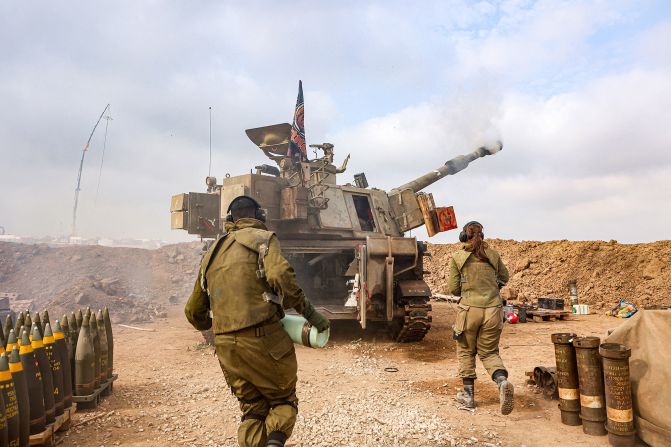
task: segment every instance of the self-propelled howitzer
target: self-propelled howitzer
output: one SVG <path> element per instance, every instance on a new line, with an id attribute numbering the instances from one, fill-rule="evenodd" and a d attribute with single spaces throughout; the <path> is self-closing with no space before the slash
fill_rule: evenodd
<path id="1" fill-rule="evenodd" d="M 287 156 L 291 127 L 287 123 L 246 130 L 247 136 L 277 165 L 259 164 L 253 172 L 235 176 L 226 175 L 220 184 L 213 176 L 206 179 L 207 193 L 187 193 L 173 196 L 171 206 L 172 229 L 182 229 L 205 238 L 213 238 L 222 233 L 227 207 L 234 198 L 243 194 L 254 197 L 266 211 L 268 228 L 280 238 L 283 253 L 292 265 L 306 294 L 319 310 L 331 319 L 357 319 L 364 329 L 373 322 L 387 324 L 393 339 L 402 342 L 421 340 L 431 326 L 430 289 L 424 280 L 423 257 L 427 254 L 426 243 L 403 234 L 422 225 L 431 226 L 433 232 L 441 231 L 443 220 L 435 213 L 448 208 L 435 208 L 431 195 L 419 191 L 446 176 L 461 171 L 473 160 L 500 151 L 500 143 L 493 147 L 482 147 L 468 154 L 457 156 L 435 170 L 388 192 L 368 186 L 365 175 L 355 174 L 353 184 L 337 185 L 336 175 L 345 172 L 349 155 L 338 168 L 334 163 L 334 146 L 328 143 L 311 146 L 323 154 L 311 160 L 302 160 Z"/>

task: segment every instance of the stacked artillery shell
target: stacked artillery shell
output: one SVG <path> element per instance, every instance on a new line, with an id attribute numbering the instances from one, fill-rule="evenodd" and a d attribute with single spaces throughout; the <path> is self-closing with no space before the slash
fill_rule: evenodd
<path id="1" fill-rule="evenodd" d="M 58 320 L 57 319 L 54 328 L 54 339 L 56 342 L 55 350 L 57 350 L 61 360 L 61 367 L 63 370 L 63 408 L 70 408 L 72 405 L 72 371 L 70 371 L 70 349 L 66 343 L 67 337 Z"/>
<path id="2" fill-rule="evenodd" d="M 45 431 L 46 421 L 44 402 L 44 392 L 40 370 L 37 368 L 36 361 L 27 331 L 23 331 L 21 347 L 19 351 L 23 370 L 25 374 L 29 399 L 30 429 L 30 434 L 37 434 Z"/>
<path id="3" fill-rule="evenodd" d="M 5 333 L 2 327 L 0 325 L 0 354 L 4 352 L 5 352 L 6 341 L 7 339 L 6 338 L 9 332 Z"/>
<path id="4" fill-rule="evenodd" d="M 49 324 L 51 324 L 49 314 L 47 310 L 44 310 L 43 314 L 42 315 L 42 332 L 43 336 L 46 329 L 46 325 Z"/>
<path id="5" fill-rule="evenodd" d="M 108 307 L 105 307 L 103 311 L 103 316 L 105 329 L 108 348 L 107 347 L 108 357 L 107 366 L 108 368 L 107 377 L 112 379 L 113 371 L 113 356 L 114 346 L 112 328 Z"/>
<path id="6" fill-rule="evenodd" d="M 82 327 L 79 334 L 75 354 L 75 380 L 74 395 L 79 396 L 86 396 L 94 393 L 95 389 L 95 355 L 92 338 L 90 332 L 89 319 L 85 316 L 82 321 Z"/>
<path id="7" fill-rule="evenodd" d="M 66 409 L 72 406 L 72 384 L 68 348 L 65 341 L 65 336 L 63 332 L 59 321 L 56 319 L 54 330 L 54 340 L 55 338 L 54 352 L 57 353 L 62 371 L 63 391 L 63 407 Z"/>
<path id="8" fill-rule="evenodd" d="M 37 323 L 34 323 L 33 328 L 31 344 L 37 366 L 41 375 L 42 381 L 44 404 L 44 408 L 47 424 L 55 423 L 55 408 L 54 389 L 53 374 L 51 369 L 51 365 L 47 357 L 42 338 Z"/>
<path id="9" fill-rule="evenodd" d="M 32 321 L 30 313 L 27 310 L 26 317 L 23 324 L 24 330 L 28 331 L 29 339 L 29 341 L 32 337 L 32 331 L 31 333 L 32 327 Z M 22 341 L 22 336 L 23 332 L 22 331 L 20 332 L 21 336 L 21 343 Z"/>
<path id="10" fill-rule="evenodd" d="M 31 334 L 32 336 L 33 329 L 36 327 L 38 330 L 41 338 L 45 337 L 44 336 L 44 333 L 42 327 L 42 323 L 40 315 L 37 311 L 33 319 L 33 326 L 31 330 Z"/>
<path id="11" fill-rule="evenodd" d="M 614 343 L 605 343 L 600 345 L 599 352 L 603 360 L 603 368 L 605 387 L 607 422 L 606 427 L 610 444 L 617 447 L 633 446 L 635 442 L 635 432 L 632 403 L 632 396 L 629 363 L 629 358 L 631 354 L 631 349 L 623 345 Z"/>
<path id="12" fill-rule="evenodd" d="M 13 328 L 13 324 L 12 320 L 11 315 L 8 314 L 6 317 L 3 332 L 5 336 L 5 347 L 6 345 L 7 339 L 9 335 L 10 330 L 14 329 Z"/>
<path id="13" fill-rule="evenodd" d="M 64 412 L 63 372 L 60 357 L 60 352 L 56 351 L 55 344 L 55 339 L 49 322 L 45 326 L 43 342 L 45 352 L 51 371 L 53 386 L 53 393 L 55 413 L 56 416 L 61 416 Z"/>
<path id="14" fill-rule="evenodd" d="M 75 353 L 78 341 L 80 329 L 77 325 L 76 318 L 74 312 L 70 315 L 68 324 L 70 337 L 68 345 L 71 347 L 69 354 L 70 358 L 70 366 L 72 377 L 72 382 L 73 394 L 74 396 L 75 372 Z"/>
<path id="15" fill-rule="evenodd" d="M 581 424 L 579 413 L 580 412 L 579 385 L 575 350 L 573 346 L 573 339 L 578 336 L 573 333 L 556 333 L 551 335 L 552 342 L 554 343 L 555 349 L 558 390 L 560 402 L 559 407 L 561 411 L 561 419 L 563 424 L 567 425 L 576 426 Z"/>
<path id="16" fill-rule="evenodd" d="M 14 331 L 16 335 L 20 338 L 22 333 L 20 332 L 19 331 L 22 325 L 24 324 L 25 316 L 23 312 L 20 312 L 19 315 L 16 320 L 14 326 Z"/>
<path id="17" fill-rule="evenodd" d="M 7 339 L 7 344 L 5 348 L 5 349 L 7 353 L 11 353 L 13 348 L 16 346 L 18 349 L 17 339 L 15 333 L 13 329 L 10 329 Z"/>
<path id="18" fill-rule="evenodd" d="M 99 378 L 101 385 L 106 383 L 108 370 L 107 364 L 108 358 L 108 346 L 106 338 L 106 332 L 104 324 L 104 320 L 102 310 L 99 310 L 96 317 L 98 330 L 100 354 L 100 371 Z M 110 389 L 105 387 L 104 395 L 110 395 Z"/>
<path id="19" fill-rule="evenodd" d="M 0 393 L 0 446 L 4 447 L 8 445 L 8 426 L 7 421 L 4 401 L 1 397 L 2 393 Z M 0 383 L 4 381 L 1 374 L 0 376 Z M 10 375 L 10 382 L 11 380 L 11 372 Z"/>
<path id="20" fill-rule="evenodd" d="M 95 364 L 95 388 L 101 387 L 101 353 L 100 340 L 99 333 L 97 325 L 97 319 L 95 314 L 88 311 L 87 316 L 89 319 L 89 323 L 91 336 L 94 348 Z"/>
<path id="21" fill-rule="evenodd" d="M 77 326 L 77 332 L 80 331 L 83 324 L 83 317 L 81 309 L 79 309 L 76 314 L 75 319 Z"/>
<path id="22" fill-rule="evenodd" d="M 22 325 L 19 330 L 18 335 L 17 341 L 17 345 L 20 349 L 22 342 L 22 335 L 26 330 L 24 325 Z M 30 340 L 30 335 L 29 337 L 29 342 Z"/>
<path id="23" fill-rule="evenodd" d="M 20 430 L 20 422 L 17 395 L 9 366 L 8 360 L 5 353 L 0 356 L 0 393 L 4 402 L 8 437 L 8 446 L 19 446 Z"/>
<path id="24" fill-rule="evenodd" d="M 19 447 L 29 446 L 29 440 L 31 424 L 31 414 L 30 403 L 27 384 L 20 357 L 18 348 L 14 347 L 10 353 L 9 362 L 9 369 L 11 373 L 14 384 L 18 406 L 19 422 Z"/>
<path id="25" fill-rule="evenodd" d="M 582 420 L 584 433 L 591 435 L 602 436 L 607 434 L 605 427 L 606 415 L 606 411 L 604 401 L 604 390 L 603 373 L 601 361 L 598 350 L 600 343 L 599 337 L 577 337 L 573 342 L 576 354 L 579 382 L 581 411 L 580 416 Z"/>

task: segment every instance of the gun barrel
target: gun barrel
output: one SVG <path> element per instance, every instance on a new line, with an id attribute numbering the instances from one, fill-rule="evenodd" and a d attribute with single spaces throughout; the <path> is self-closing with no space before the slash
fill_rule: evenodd
<path id="1" fill-rule="evenodd" d="M 405 184 L 393 189 L 391 192 L 396 192 L 408 189 L 418 192 L 446 176 L 455 174 L 463 170 L 473 161 L 477 159 L 488 155 L 492 155 L 502 150 L 503 144 L 499 141 L 494 146 L 482 146 L 472 152 L 465 155 L 459 155 L 447 161 L 444 165 Z"/>

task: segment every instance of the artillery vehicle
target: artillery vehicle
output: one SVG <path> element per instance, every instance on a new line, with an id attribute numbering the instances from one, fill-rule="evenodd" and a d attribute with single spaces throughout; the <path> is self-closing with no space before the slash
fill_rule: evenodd
<path id="1" fill-rule="evenodd" d="M 207 192 L 192 192 L 174 195 L 171 202 L 171 227 L 207 238 L 215 238 L 224 232 L 223 227 L 228 206 L 235 197 L 245 195 L 255 198 L 266 211 L 268 228 L 278 235 L 283 253 L 295 270 L 299 283 L 316 308 L 330 319 L 358 320 L 363 329 L 372 324 L 386 324 L 393 339 L 399 342 L 420 341 L 431 327 L 430 289 L 424 280 L 423 258 L 428 255 L 426 243 L 403 235 L 410 230 L 426 224 L 429 236 L 438 231 L 457 227 L 451 208 L 435 208 L 431 194 L 421 193 L 423 189 L 446 176 L 459 172 L 475 159 L 498 152 L 503 146 L 481 147 L 466 155 L 457 156 L 431 172 L 389 191 L 369 187 L 364 174 L 355 174 L 353 184 L 338 185 L 336 178 L 345 171 L 349 156 L 339 168 L 334 165 L 334 145 L 327 143 L 312 146 L 324 154 L 320 157 L 305 161 L 287 155 L 292 126 L 286 123 L 245 130 L 247 136 L 276 165 L 258 164 L 253 172 L 224 178 L 221 184 L 213 177 L 206 177 Z"/>

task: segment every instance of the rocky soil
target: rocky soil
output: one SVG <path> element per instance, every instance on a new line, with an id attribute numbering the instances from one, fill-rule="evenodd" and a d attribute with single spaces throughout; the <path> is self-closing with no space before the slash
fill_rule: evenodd
<path id="1" fill-rule="evenodd" d="M 77 308 L 89 307 L 96 309 L 107 306 L 111 309 L 114 321 L 134 322 L 147 321 L 166 316 L 166 305 L 171 302 L 182 302 L 191 289 L 201 254 L 202 244 L 198 243 L 173 245 L 154 250 L 92 246 L 50 246 L 42 244 L 32 245 L 0 242 L 0 292 L 18 293 L 21 300 L 34 300 L 36 310 L 48 309 L 55 319 Z"/>

